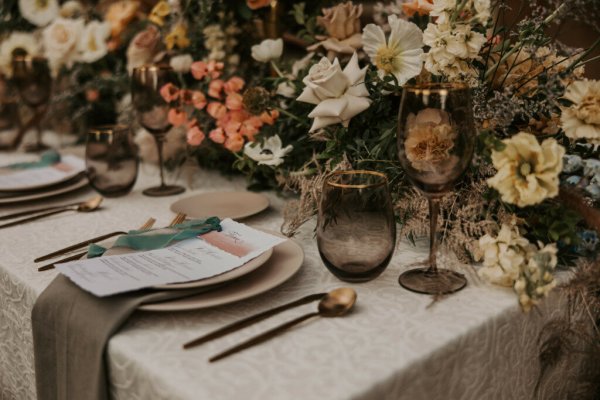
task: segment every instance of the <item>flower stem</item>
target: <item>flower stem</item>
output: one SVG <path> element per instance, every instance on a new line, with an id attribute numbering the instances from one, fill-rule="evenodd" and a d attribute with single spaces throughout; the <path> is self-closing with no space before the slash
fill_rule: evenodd
<path id="1" fill-rule="evenodd" d="M 280 78 L 284 78 L 284 76 L 283 74 L 277 66 L 274 61 L 270 61 L 270 63 L 272 67 L 278 75 Z"/>
<path id="2" fill-rule="evenodd" d="M 297 116 L 279 107 L 272 107 L 281 113 L 303 124 L 304 125 L 308 126 L 308 125 L 305 120 L 304 120 Z"/>

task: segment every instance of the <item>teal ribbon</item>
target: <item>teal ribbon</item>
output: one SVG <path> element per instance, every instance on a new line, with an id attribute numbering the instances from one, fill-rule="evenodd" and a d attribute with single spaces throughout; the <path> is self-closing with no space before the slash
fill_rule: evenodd
<path id="1" fill-rule="evenodd" d="M 173 242 L 193 238 L 211 231 L 221 231 L 220 219 L 216 217 L 211 217 L 204 220 L 192 220 L 170 227 L 177 231 L 172 233 L 165 233 L 151 234 L 152 230 L 133 230 L 118 238 L 113 247 L 127 247 L 136 250 L 145 251 L 163 248 L 167 246 Z M 107 249 L 101 246 L 95 244 L 91 244 L 88 249 L 88 258 L 90 258 L 102 256 Z"/>
<path id="2" fill-rule="evenodd" d="M 53 150 L 49 150 L 41 154 L 39 161 L 31 162 L 24 162 L 12 164 L 5 167 L 15 169 L 28 169 L 46 167 L 60 162 L 61 158 L 60 154 Z"/>

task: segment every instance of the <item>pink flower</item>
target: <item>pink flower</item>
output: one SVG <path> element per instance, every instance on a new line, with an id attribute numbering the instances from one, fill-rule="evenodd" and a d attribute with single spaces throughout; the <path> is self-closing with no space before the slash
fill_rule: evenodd
<path id="1" fill-rule="evenodd" d="M 208 95 L 215 98 L 221 98 L 221 92 L 223 88 L 224 84 L 223 80 L 217 79 L 210 82 L 209 87 Z"/>
<path id="2" fill-rule="evenodd" d="M 175 127 L 181 126 L 187 122 L 187 116 L 185 112 L 186 111 L 175 109 L 177 108 L 171 108 L 168 113 L 168 119 L 169 123 L 173 125 Z"/>
<path id="3" fill-rule="evenodd" d="M 226 98 L 226 107 L 230 110 L 234 111 L 243 109 L 242 108 L 242 104 L 243 98 L 239 93 L 230 93 Z"/>
<path id="4" fill-rule="evenodd" d="M 207 71 L 211 78 L 214 79 L 219 78 L 219 77 L 224 66 L 224 62 L 217 62 L 213 60 L 212 60 L 208 62 L 207 67 Z"/>
<path id="5" fill-rule="evenodd" d="M 225 83 L 224 88 L 225 93 L 229 94 L 232 93 L 237 93 L 244 87 L 245 83 L 245 82 L 242 78 L 238 77 L 232 77 Z"/>
<path id="6" fill-rule="evenodd" d="M 208 74 L 207 65 L 204 61 L 198 61 L 191 64 L 190 70 L 194 78 L 198 80 L 201 80 Z"/>
<path id="7" fill-rule="evenodd" d="M 163 85 L 160 90 L 160 93 L 163 99 L 168 103 L 169 103 L 179 98 L 180 93 L 180 89 L 176 86 L 171 83 L 166 83 L 168 84 Z"/>
<path id="8" fill-rule="evenodd" d="M 191 101 L 195 108 L 199 110 L 202 109 L 206 106 L 207 102 L 205 95 L 202 92 L 198 91 L 192 91 Z"/>
<path id="9" fill-rule="evenodd" d="M 277 110 L 267 110 L 269 111 L 264 111 L 259 117 L 262 122 L 268 125 L 273 125 L 275 121 L 279 116 L 279 111 Z"/>
<path id="10" fill-rule="evenodd" d="M 225 147 L 232 152 L 239 152 L 242 148 L 244 144 L 244 140 L 242 136 L 238 134 L 228 136 L 224 144 Z"/>
<path id="11" fill-rule="evenodd" d="M 192 146 L 198 146 L 204 141 L 205 137 L 205 134 L 197 125 L 190 128 L 187 132 L 187 143 Z"/>
<path id="12" fill-rule="evenodd" d="M 209 137 L 212 141 L 216 143 L 223 144 L 225 141 L 225 137 L 224 132 L 222 128 L 215 128 L 217 129 L 213 129 L 209 134 Z"/>
<path id="13" fill-rule="evenodd" d="M 242 123 L 235 121 L 230 121 L 225 124 L 224 129 L 227 136 L 230 136 L 239 134 L 239 131 L 241 127 Z"/>
<path id="14" fill-rule="evenodd" d="M 249 118 L 242 122 L 240 129 L 240 134 L 246 137 L 251 141 L 254 141 L 254 135 L 258 132 L 260 128 L 263 124 L 259 117 L 253 117 Z"/>
<path id="15" fill-rule="evenodd" d="M 227 108 L 222 103 L 216 102 L 212 102 L 208 104 L 207 109 L 208 114 L 212 116 L 215 119 L 219 120 L 223 118 L 227 113 Z"/>
<path id="16" fill-rule="evenodd" d="M 94 102 L 98 100 L 100 96 L 100 94 L 98 90 L 96 89 L 87 89 L 85 92 L 85 96 L 87 101 L 90 102 Z"/>

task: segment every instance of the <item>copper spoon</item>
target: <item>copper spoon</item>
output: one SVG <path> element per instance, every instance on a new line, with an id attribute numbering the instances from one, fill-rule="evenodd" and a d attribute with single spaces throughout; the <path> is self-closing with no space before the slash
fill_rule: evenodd
<path id="1" fill-rule="evenodd" d="M 352 309 L 356 301 L 357 295 L 353 289 L 349 288 L 338 288 L 328 293 L 319 303 L 317 312 L 312 312 L 280 325 L 220 353 L 210 358 L 209 361 L 212 362 L 219 360 L 253 346 L 264 342 L 282 333 L 289 328 L 294 326 L 304 321 L 317 316 L 324 317 L 336 317 L 344 315 Z"/>

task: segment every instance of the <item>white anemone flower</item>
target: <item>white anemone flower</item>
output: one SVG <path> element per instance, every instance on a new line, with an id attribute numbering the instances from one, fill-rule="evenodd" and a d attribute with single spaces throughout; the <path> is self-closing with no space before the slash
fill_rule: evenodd
<path id="1" fill-rule="evenodd" d="M 28 21 L 37 26 L 42 27 L 47 25 L 58 16 L 60 10 L 59 5 L 57 0 L 19 0 L 19 9 L 22 16 Z"/>
<path id="2" fill-rule="evenodd" d="M 247 142 L 244 148 L 244 154 L 253 160 L 258 162 L 259 165 L 278 166 L 284 162 L 283 158 L 294 149 L 292 145 L 290 145 L 283 147 L 281 139 L 278 135 L 267 138 L 263 144 Z"/>
<path id="3" fill-rule="evenodd" d="M 106 55 L 108 51 L 107 44 L 106 42 L 110 35 L 111 29 L 109 24 L 105 22 L 95 21 L 90 21 L 85 27 L 83 33 L 79 39 L 78 45 L 78 49 L 80 53 L 80 60 L 87 63 L 91 63 L 100 59 Z"/>
<path id="4" fill-rule="evenodd" d="M 0 74 L 6 74 L 9 78 L 12 74 L 12 57 L 15 50 L 21 50 L 32 56 L 39 55 L 40 49 L 39 42 L 32 33 L 22 32 L 15 31 L 8 36 L 5 40 L 0 43 Z"/>
<path id="5" fill-rule="evenodd" d="M 387 74 L 393 75 L 397 80 L 399 85 L 403 85 L 410 79 L 416 76 L 420 73 L 422 68 L 423 40 L 423 35 L 418 26 L 413 23 L 400 19 L 395 15 L 389 15 L 388 20 L 391 30 L 389 37 L 386 42 L 385 34 L 382 28 L 374 24 L 368 24 L 363 30 L 363 49 L 370 58 L 372 62 L 378 69 L 381 77 Z"/>

